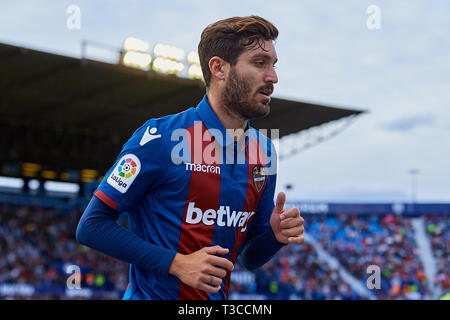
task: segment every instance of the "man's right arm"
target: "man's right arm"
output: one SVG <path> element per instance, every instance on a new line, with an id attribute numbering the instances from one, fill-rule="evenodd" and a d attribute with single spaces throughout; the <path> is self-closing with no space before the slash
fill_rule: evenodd
<path id="1" fill-rule="evenodd" d="M 116 221 L 120 214 L 95 196 L 93 196 L 82 216 L 77 227 L 76 236 L 77 241 L 82 244 L 105 254 L 147 270 L 152 270 L 163 276 L 174 275 L 187 285 L 210 292 L 218 292 L 226 273 L 224 269 L 233 270 L 234 266 L 229 260 L 216 256 L 228 253 L 228 249 L 217 246 L 204 248 L 190 254 L 184 255 L 163 247 L 157 246 L 143 240 L 138 236 L 119 225 Z"/>
<path id="2" fill-rule="evenodd" d="M 170 266 L 177 252 L 166 248 L 154 245 L 142 239 L 138 236 L 119 225 L 116 221 L 120 213 L 108 206 L 95 196 L 93 196 L 82 216 L 77 227 L 76 236 L 77 241 L 82 244 L 105 254 L 147 270 L 152 270 L 163 276 L 168 276 Z"/>

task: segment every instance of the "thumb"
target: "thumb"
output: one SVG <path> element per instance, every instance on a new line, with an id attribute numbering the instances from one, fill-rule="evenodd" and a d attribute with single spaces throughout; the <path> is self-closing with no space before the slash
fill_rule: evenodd
<path id="1" fill-rule="evenodd" d="M 284 209 L 284 205 L 286 200 L 286 196 L 284 192 L 280 192 L 277 197 L 276 204 L 274 210 L 275 213 L 281 214 Z"/>

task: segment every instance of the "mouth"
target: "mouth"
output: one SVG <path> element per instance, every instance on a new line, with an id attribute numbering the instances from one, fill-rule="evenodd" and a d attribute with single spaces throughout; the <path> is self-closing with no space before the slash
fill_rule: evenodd
<path id="1" fill-rule="evenodd" d="M 258 92 L 265 100 L 269 100 L 270 102 L 271 98 L 270 95 L 271 95 L 273 91 L 270 89 L 264 89 L 266 90 L 262 90 Z"/>

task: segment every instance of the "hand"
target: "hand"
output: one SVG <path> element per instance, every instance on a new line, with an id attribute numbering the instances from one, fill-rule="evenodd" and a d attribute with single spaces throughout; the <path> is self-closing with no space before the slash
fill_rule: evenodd
<path id="1" fill-rule="evenodd" d="M 303 228 L 304 219 L 300 215 L 300 211 L 296 208 L 291 208 L 287 210 L 284 210 L 284 206 L 286 198 L 286 195 L 282 192 L 280 192 L 277 197 L 276 205 L 273 211 L 270 219 L 270 223 L 273 232 L 277 240 L 281 243 L 294 243 L 298 244 L 304 242 L 304 226 Z"/>
<path id="2" fill-rule="evenodd" d="M 209 292 L 216 293 L 219 291 L 224 278 L 227 274 L 226 269 L 231 272 L 235 268 L 232 262 L 225 258 L 215 256 L 218 255 L 223 255 L 228 253 L 230 250 L 217 245 L 212 247 L 206 247 L 187 255 L 177 253 L 175 256 L 169 269 L 169 273 L 174 275 L 187 285 Z"/>

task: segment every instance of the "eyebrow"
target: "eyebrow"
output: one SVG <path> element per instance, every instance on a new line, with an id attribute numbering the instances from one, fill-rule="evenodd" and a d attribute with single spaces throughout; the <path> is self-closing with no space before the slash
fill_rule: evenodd
<path id="1" fill-rule="evenodd" d="M 260 54 L 255 54 L 257 55 L 253 56 L 253 59 L 258 58 L 262 58 L 270 60 L 273 58 L 270 55 L 262 53 L 258 53 Z M 274 62 L 274 64 L 277 63 L 278 59 L 276 58 Z"/>

